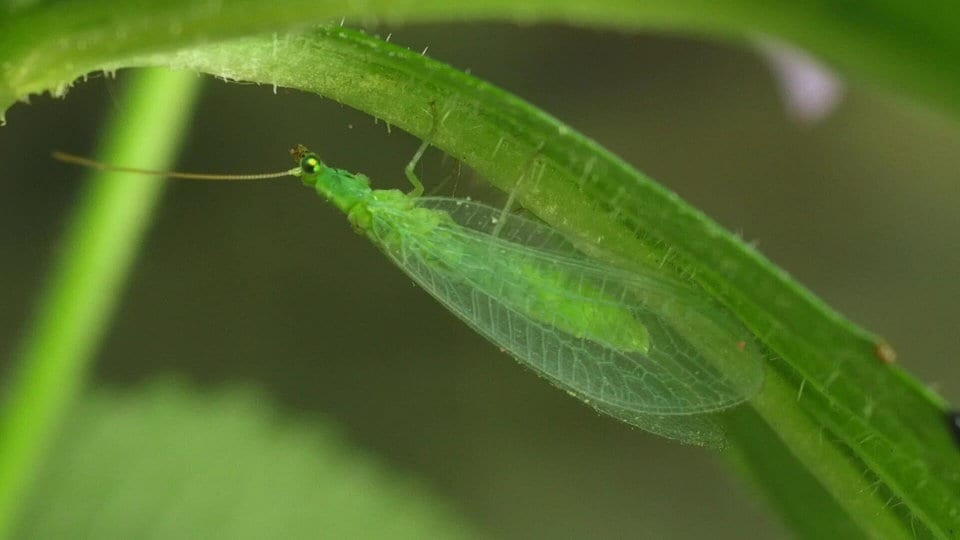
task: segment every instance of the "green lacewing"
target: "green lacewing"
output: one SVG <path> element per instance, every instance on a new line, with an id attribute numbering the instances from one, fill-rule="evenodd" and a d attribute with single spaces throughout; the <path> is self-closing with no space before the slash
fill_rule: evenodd
<path id="1" fill-rule="evenodd" d="M 543 223 L 466 199 L 423 196 L 423 186 L 413 170 L 427 146 L 425 142 L 405 169 L 413 188 L 410 192 L 372 189 L 368 177 L 325 165 L 316 154 L 299 145 L 291 151 L 298 167 L 277 173 L 246 175 L 218 175 L 157 171 L 111 166 L 69 154 L 53 153 L 58 160 L 100 169 L 192 179 L 259 179 L 293 175 L 345 213 L 350 223 L 447 309 L 523 365 L 598 410 L 653 433 L 699 445 L 722 445 L 722 432 L 708 415 L 740 404 L 758 392 L 763 380 L 762 358 L 748 331 L 706 293 L 650 269 L 625 269 L 583 254 L 569 238 Z"/>

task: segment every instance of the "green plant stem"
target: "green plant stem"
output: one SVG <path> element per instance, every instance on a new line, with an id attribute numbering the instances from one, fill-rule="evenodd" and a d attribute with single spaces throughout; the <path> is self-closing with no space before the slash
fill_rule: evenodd
<path id="1" fill-rule="evenodd" d="M 842 538 L 846 540 L 864 540 L 879 533 L 888 537 L 892 536 L 891 530 L 877 530 L 889 523 L 886 519 L 868 523 L 867 528 L 863 527 L 862 520 L 853 521 L 858 516 L 850 512 L 846 506 L 839 504 L 831 494 L 836 488 L 832 485 L 828 491 L 820 476 L 812 470 L 796 466 L 794 456 L 779 435 L 756 418 L 756 412 L 744 406 L 727 415 L 727 426 L 729 435 L 739 441 L 749 441 L 749 444 L 734 444 L 725 454 L 727 461 L 737 468 L 742 476 L 751 480 L 752 487 L 762 492 L 788 526 L 793 537 L 797 539 L 819 540 L 826 538 Z M 847 479 L 837 475 L 834 482 L 843 482 Z M 858 480 L 840 488 L 858 485 Z M 861 471 L 852 471 L 859 475 Z"/>
<path id="2" fill-rule="evenodd" d="M 26 493 L 60 423 L 81 390 L 94 354 L 107 328 L 132 263 L 162 191 L 164 179 L 113 173 L 96 173 L 73 216 L 34 323 L 15 359 L 16 374 L 8 383 L 6 400 L 0 413 L 0 539 L 9 535 Z M 166 168 L 175 155 L 198 92 L 200 79 L 194 74 L 154 69 L 136 76 L 113 122 L 100 158 L 115 163 L 135 163 L 152 168 Z"/>

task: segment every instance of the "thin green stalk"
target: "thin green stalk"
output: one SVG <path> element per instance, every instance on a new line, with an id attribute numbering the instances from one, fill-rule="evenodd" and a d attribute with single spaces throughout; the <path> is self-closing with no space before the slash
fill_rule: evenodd
<path id="1" fill-rule="evenodd" d="M 107 328 L 129 270 L 165 184 L 163 178 L 137 177 L 116 173 L 96 173 L 74 215 L 63 242 L 58 263 L 52 273 L 34 323 L 15 359 L 18 371 L 8 383 L 6 400 L 0 413 L 0 539 L 8 537 L 27 492 L 58 428 L 82 387 L 93 355 Z M 198 94 L 200 78 L 191 73 L 150 70 L 135 78 L 107 136 L 100 158 L 117 163 L 136 163 L 155 168 L 166 168 L 175 155 Z"/>

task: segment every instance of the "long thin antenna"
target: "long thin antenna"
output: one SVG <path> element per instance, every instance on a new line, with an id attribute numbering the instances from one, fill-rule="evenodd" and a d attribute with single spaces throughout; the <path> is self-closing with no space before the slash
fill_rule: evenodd
<path id="1" fill-rule="evenodd" d="M 232 175 L 218 174 L 187 173 L 183 172 L 154 170 L 129 167 L 114 166 L 83 157 L 54 150 L 52 157 L 57 160 L 63 162 L 103 171 L 124 172 L 147 175 L 162 176 L 171 178 L 205 180 L 254 180 L 276 178 L 287 176 L 298 176 L 300 172 L 299 167 L 284 171 L 272 173 Z"/>

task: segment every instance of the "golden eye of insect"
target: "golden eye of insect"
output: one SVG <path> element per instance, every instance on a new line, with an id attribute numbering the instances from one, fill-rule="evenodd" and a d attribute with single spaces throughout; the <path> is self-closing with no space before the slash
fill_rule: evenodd
<path id="1" fill-rule="evenodd" d="M 301 168 L 304 174 L 308 174 L 308 175 L 317 173 L 321 169 L 321 164 L 319 160 L 314 156 L 305 156 L 301 161 Z"/>

